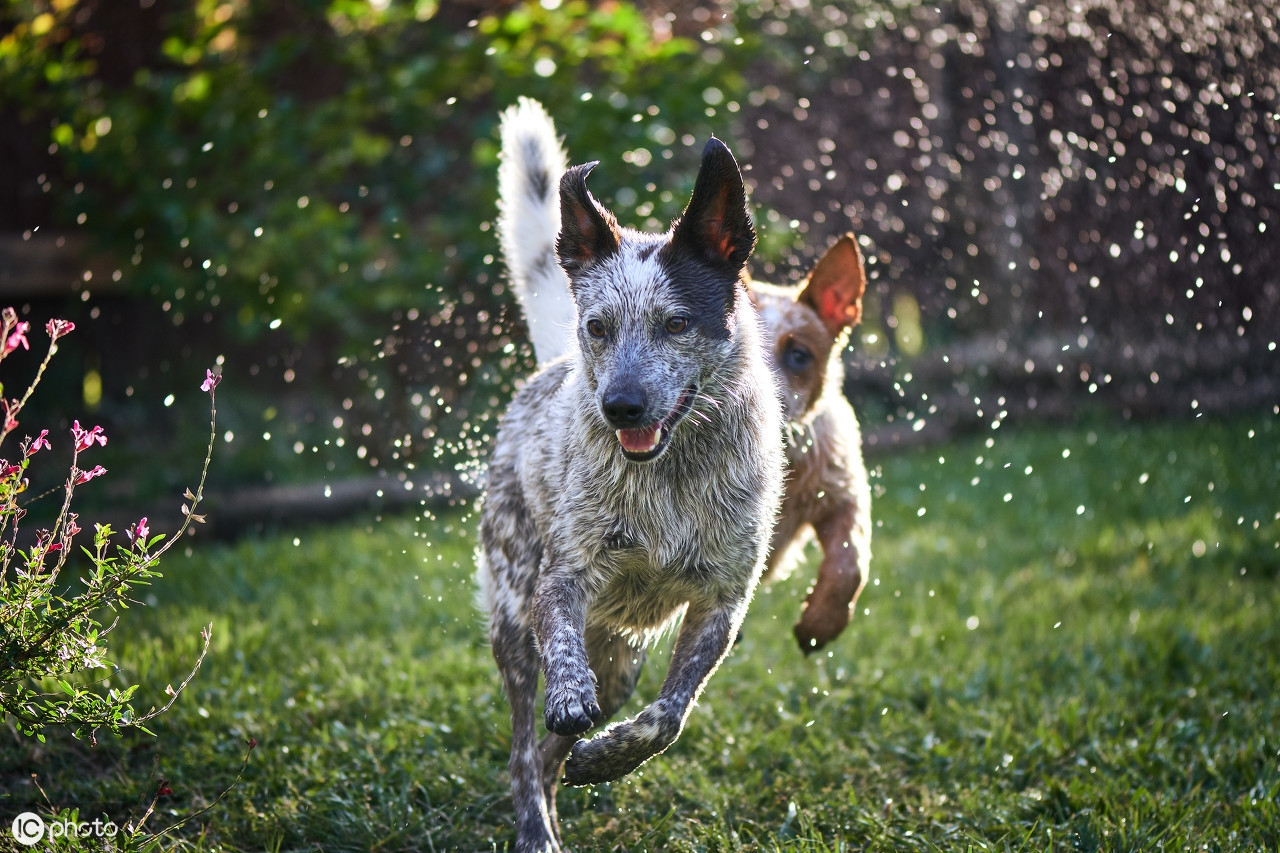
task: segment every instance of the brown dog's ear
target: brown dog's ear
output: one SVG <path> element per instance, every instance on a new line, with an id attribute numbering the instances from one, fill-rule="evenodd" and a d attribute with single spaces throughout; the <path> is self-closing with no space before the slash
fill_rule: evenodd
<path id="1" fill-rule="evenodd" d="M 674 226 L 672 244 L 714 265 L 727 267 L 736 273 L 743 268 L 755 244 L 755 231 L 746 205 L 745 190 L 737 163 L 730 151 L 720 140 L 712 137 L 704 148 L 701 165 L 689 204 Z"/>
<path id="2" fill-rule="evenodd" d="M 560 189 L 562 222 L 556 248 L 562 266 L 569 275 L 592 266 L 618 250 L 619 244 L 618 226 L 615 217 L 598 204 L 586 187 L 586 177 L 599 162 L 594 162 L 569 168 L 561 178 Z"/>
<path id="3" fill-rule="evenodd" d="M 866 281 L 862 258 L 853 234 L 845 234 L 826 252 L 814 267 L 797 300 L 808 305 L 816 311 L 834 338 L 845 328 L 855 326 L 862 317 L 862 302 Z"/>

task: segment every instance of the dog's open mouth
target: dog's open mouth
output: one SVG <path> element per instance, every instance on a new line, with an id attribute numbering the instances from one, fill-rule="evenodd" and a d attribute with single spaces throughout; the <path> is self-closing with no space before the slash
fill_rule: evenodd
<path id="1" fill-rule="evenodd" d="M 632 461 L 643 462 L 657 458 L 666 448 L 673 430 L 677 423 L 691 411 L 697 387 L 691 386 L 685 389 L 675 407 L 667 416 L 657 423 L 647 427 L 617 430 L 616 434 L 626 458 Z"/>

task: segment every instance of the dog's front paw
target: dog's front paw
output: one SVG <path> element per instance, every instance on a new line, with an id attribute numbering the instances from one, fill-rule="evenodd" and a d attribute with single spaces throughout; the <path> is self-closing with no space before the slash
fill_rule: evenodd
<path id="1" fill-rule="evenodd" d="M 792 630 L 803 653 L 807 655 L 816 651 L 837 637 L 848 624 L 850 615 L 849 605 L 845 604 L 832 605 L 828 602 L 819 603 L 810 601 L 805 608 L 800 619 Z"/>
<path id="2" fill-rule="evenodd" d="M 572 737 L 588 731 L 601 716 L 601 709 L 597 701 L 594 687 L 588 683 L 577 689 L 565 688 L 547 691 L 544 716 L 545 725 L 548 730 L 561 736 Z"/>
<path id="3" fill-rule="evenodd" d="M 584 786 L 613 781 L 635 770 L 650 758 L 666 749 L 678 736 L 679 724 L 647 723 L 638 719 L 612 725 L 591 739 L 577 741 L 566 759 L 564 767 L 564 783 L 569 786 Z"/>
<path id="4" fill-rule="evenodd" d="M 607 735 L 603 734 L 589 740 L 578 740 L 564 762 L 563 784 L 574 787 L 598 784 L 612 781 L 637 768 L 648 756 L 637 761 L 624 761 L 616 748 L 615 740 Z"/>
<path id="5" fill-rule="evenodd" d="M 534 839 L 518 837 L 515 848 L 515 853 L 562 853 L 563 848 L 548 834 Z"/>

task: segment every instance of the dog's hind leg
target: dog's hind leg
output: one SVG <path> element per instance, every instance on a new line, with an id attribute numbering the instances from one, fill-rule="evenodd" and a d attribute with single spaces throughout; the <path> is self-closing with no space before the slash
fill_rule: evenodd
<path id="1" fill-rule="evenodd" d="M 493 653 L 501 674 L 504 688 L 511 708 L 512 742 L 509 766 L 513 803 L 516 814 L 516 853 L 561 853 L 554 822 L 554 804 L 547 801 L 542 780 L 542 761 L 537 744 L 535 710 L 539 673 L 538 656 L 527 624 L 510 623 L 503 614 L 497 612 L 492 619 L 490 629 Z"/>
<path id="2" fill-rule="evenodd" d="M 539 660 L 527 613 L 535 571 L 520 566 L 538 566 L 539 548 L 515 549 L 502 544 L 513 541 L 531 543 L 537 539 L 501 538 L 490 525 L 480 525 L 486 548 L 479 568 L 489 606 L 489 640 L 511 711 L 511 798 L 516 810 L 516 850 L 521 853 L 559 853 L 553 814 L 544 798 L 535 716 L 538 699 Z M 524 515 L 506 515 L 520 521 Z"/>
<path id="3" fill-rule="evenodd" d="M 572 786 L 596 784 L 620 778 L 664 750 L 676 740 L 694 703 L 706 682 L 730 648 L 746 609 L 746 597 L 732 605 L 714 609 L 688 609 L 673 650 L 669 670 L 658 698 L 633 719 L 611 725 L 589 740 L 578 740 L 566 760 L 564 782 Z"/>
<path id="4" fill-rule="evenodd" d="M 607 629 L 594 627 L 588 629 L 585 637 L 590 665 L 595 675 L 602 720 L 609 719 L 621 709 L 633 692 L 640 675 L 646 656 L 646 650 L 633 646 L 625 637 Z M 544 790 L 552 825 L 558 829 L 555 807 L 555 796 L 559 781 L 563 762 L 577 739 L 549 732 L 542 740 L 539 749 L 542 760 Z"/>

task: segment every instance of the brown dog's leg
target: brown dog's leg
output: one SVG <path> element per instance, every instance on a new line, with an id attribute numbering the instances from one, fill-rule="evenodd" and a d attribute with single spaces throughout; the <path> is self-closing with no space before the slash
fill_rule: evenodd
<path id="1" fill-rule="evenodd" d="M 806 655 L 817 650 L 837 636 L 849 622 L 851 611 L 865 582 L 864 566 L 868 558 L 866 531 L 859 526 L 857 509 L 853 504 L 843 503 L 837 505 L 813 525 L 823 552 L 823 557 L 813 589 L 806 599 L 799 622 L 793 628 L 801 649 Z"/>

